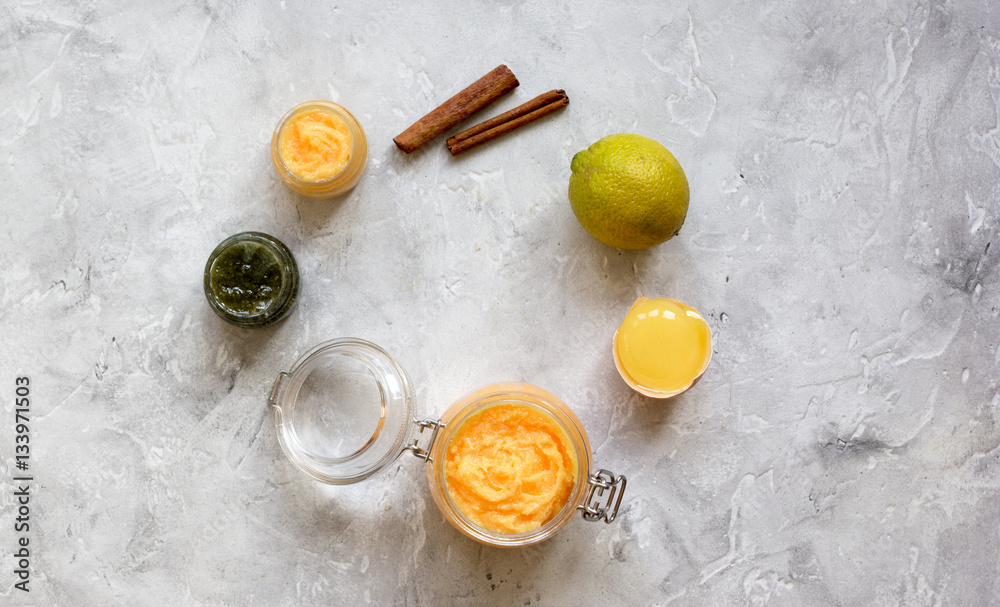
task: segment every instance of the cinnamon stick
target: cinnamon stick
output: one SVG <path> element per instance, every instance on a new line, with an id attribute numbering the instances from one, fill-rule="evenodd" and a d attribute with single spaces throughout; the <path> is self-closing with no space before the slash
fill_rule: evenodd
<path id="1" fill-rule="evenodd" d="M 569 100 L 564 90 L 559 89 L 547 92 L 511 110 L 465 130 L 449 138 L 446 144 L 452 155 L 456 155 L 477 146 L 488 142 L 517 128 L 562 108 L 569 104 Z"/>
<path id="2" fill-rule="evenodd" d="M 456 125 L 460 122 L 518 86 L 519 82 L 506 65 L 502 64 L 436 108 L 393 139 L 398 148 L 407 153 L 411 153 L 420 146 Z"/>

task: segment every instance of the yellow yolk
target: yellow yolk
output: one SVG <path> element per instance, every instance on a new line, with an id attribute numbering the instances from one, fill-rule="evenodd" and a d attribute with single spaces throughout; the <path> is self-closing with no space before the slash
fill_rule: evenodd
<path id="1" fill-rule="evenodd" d="M 572 443 L 565 431 L 552 415 L 534 406 L 499 402 L 467 418 L 450 439 L 447 447 L 445 469 L 447 491 L 453 502 L 466 519 L 487 530 L 500 533 L 522 533 L 537 529 L 557 515 L 569 500 L 577 480 L 578 458 Z"/>
<path id="2" fill-rule="evenodd" d="M 289 119 L 281 131 L 278 145 L 281 161 L 289 171 L 304 181 L 314 182 L 334 177 L 342 171 L 350 159 L 353 147 L 353 139 L 347 124 L 337 116 L 321 109 L 313 109 L 298 114 Z"/>
<path id="3" fill-rule="evenodd" d="M 627 383 L 642 394 L 658 398 L 666 398 L 683 392 L 699 378 L 707 366 L 712 354 L 711 330 L 704 318 L 694 309 L 676 300 L 639 298 L 632 306 L 615 335 L 613 347 L 616 366 Z"/>

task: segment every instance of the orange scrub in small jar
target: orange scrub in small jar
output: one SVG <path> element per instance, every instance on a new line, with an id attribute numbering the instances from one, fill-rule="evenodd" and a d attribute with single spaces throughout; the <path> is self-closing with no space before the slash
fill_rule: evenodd
<path id="1" fill-rule="evenodd" d="M 341 172 L 350 158 L 353 146 L 352 137 L 346 124 L 337 116 L 321 109 L 314 109 L 305 111 L 292 117 L 285 125 L 279 136 L 279 154 L 284 165 L 290 171 L 303 180 L 313 182 L 331 178 Z"/>
<path id="2" fill-rule="evenodd" d="M 665 298 L 655 299 L 640 297 L 633 304 L 614 336 L 613 353 L 617 369 L 624 380 L 637 392 L 653 398 L 668 398 L 683 393 L 696 383 L 708 366 L 712 353 L 711 328 L 698 311 L 679 301 Z"/>
<path id="3" fill-rule="evenodd" d="M 276 171 L 284 183 L 297 192 L 315 198 L 327 198 L 343 194 L 356 184 L 367 162 L 367 140 L 364 132 L 354 115 L 340 105 L 325 101 L 310 101 L 297 106 L 287 113 L 278 124 L 272 137 L 271 152 Z"/>
<path id="4" fill-rule="evenodd" d="M 539 528 L 558 514 L 569 501 L 577 480 L 578 456 L 568 435 L 552 415 L 532 405 L 500 402 L 476 413 L 465 420 L 452 436 L 447 445 L 445 471 L 447 492 L 457 509 L 466 519 L 482 528 L 495 533 L 514 534 L 529 532 Z"/>

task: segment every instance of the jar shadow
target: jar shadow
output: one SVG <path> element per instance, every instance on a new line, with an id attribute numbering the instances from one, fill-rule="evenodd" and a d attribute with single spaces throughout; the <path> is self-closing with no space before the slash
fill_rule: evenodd
<path id="1" fill-rule="evenodd" d="M 337 197 L 326 199 L 311 198 L 288 190 L 286 201 L 295 207 L 300 224 L 307 230 L 310 235 L 326 230 L 332 219 L 346 203 L 352 202 L 351 199 L 356 197 L 359 189 L 363 186 L 359 182 L 357 186 Z"/>
<path id="2" fill-rule="evenodd" d="M 491 604 L 542 604 L 535 593 L 539 588 L 553 593 L 555 587 L 568 581 L 571 576 L 554 576 L 553 571 L 562 569 L 565 573 L 567 555 L 578 555 L 593 548 L 599 528 L 581 521 L 560 534 L 560 540 L 552 539 L 530 546 L 513 549 L 482 544 L 468 539 L 442 519 L 439 525 L 426 528 L 428 538 L 434 537 L 436 541 L 428 543 L 430 553 L 444 553 L 448 558 L 427 560 L 428 574 L 433 578 L 458 580 L 476 596 L 489 595 Z M 533 599 L 525 602 L 525 596 Z"/>
<path id="3" fill-rule="evenodd" d="M 609 288 L 605 291 L 611 296 L 632 299 L 639 295 L 650 297 L 671 297 L 676 295 L 672 290 L 675 280 L 690 258 L 686 240 L 677 236 L 650 248 L 637 250 L 615 248 L 598 241 L 577 222 L 572 210 L 567 210 L 568 214 L 573 217 L 575 223 L 564 236 L 564 241 L 569 250 L 583 257 L 591 259 L 592 264 L 601 268 L 601 274 Z M 571 207 L 567 199 L 565 207 Z"/>
<path id="4" fill-rule="evenodd" d="M 257 354 L 263 351 L 268 344 L 285 323 L 296 314 L 296 310 L 292 309 L 288 316 L 263 327 L 257 328 L 244 328 L 231 325 L 214 313 L 206 304 L 201 312 L 203 329 L 202 333 L 204 344 L 219 344 L 225 341 L 231 348 L 230 353 L 238 358 L 240 368 L 246 367 L 246 363 L 256 358 Z"/>
<path id="5" fill-rule="evenodd" d="M 664 431 L 668 431 L 671 427 L 683 422 L 686 412 L 690 413 L 691 408 L 696 404 L 691 398 L 697 399 L 697 395 L 692 396 L 690 391 L 668 399 L 656 399 L 633 392 L 629 403 L 634 415 L 632 422 L 633 427 L 638 436 L 652 444 L 661 439 Z"/>

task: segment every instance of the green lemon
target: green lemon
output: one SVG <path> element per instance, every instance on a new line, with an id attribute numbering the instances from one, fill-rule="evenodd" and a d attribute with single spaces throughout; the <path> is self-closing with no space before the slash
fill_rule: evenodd
<path id="1" fill-rule="evenodd" d="M 647 249 L 678 235 L 687 213 L 689 198 L 689 185 L 683 170 L 671 152 L 654 140 L 636 134 L 615 134 L 602 138 L 587 149 L 576 154 L 572 160 L 568 194 L 572 208 L 581 225 L 592 235 L 604 244 L 623 249 Z"/>

